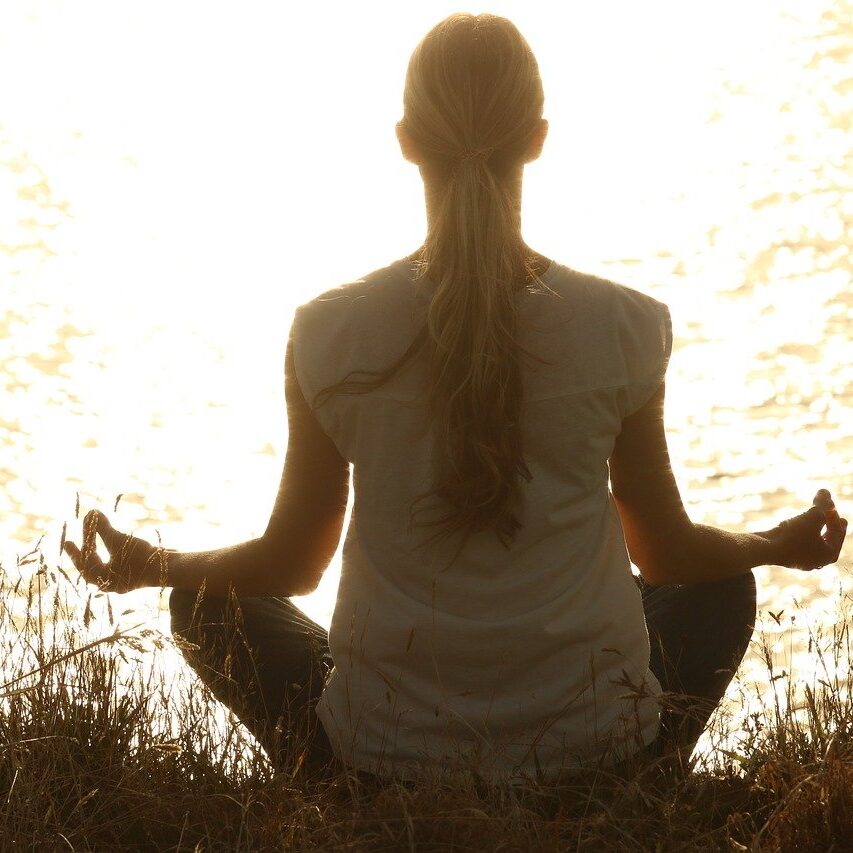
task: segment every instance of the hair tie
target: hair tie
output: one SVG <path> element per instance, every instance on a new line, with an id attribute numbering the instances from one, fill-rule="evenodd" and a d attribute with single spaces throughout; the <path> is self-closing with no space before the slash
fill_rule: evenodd
<path id="1" fill-rule="evenodd" d="M 459 164 L 472 162 L 478 160 L 485 160 L 495 151 L 495 146 L 478 149 L 464 149 L 458 161 Z"/>

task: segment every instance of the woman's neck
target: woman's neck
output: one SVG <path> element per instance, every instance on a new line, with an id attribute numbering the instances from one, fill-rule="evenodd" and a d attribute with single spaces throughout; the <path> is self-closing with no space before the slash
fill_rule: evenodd
<path id="1" fill-rule="evenodd" d="M 424 182 L 424 189 L 428 231 L 432 230 L 442 191 L 440 183 L 434 179 L 421 167 L 420 171 Z M 511 202 L 516 215 L 515 220 L 520 223 L 521 213 L 523 166 L 519 166 L 507 178 Z M 519 229 L 515 236 L 519 242 L 526 257 L 532 266 L 534 274 L 538 276 L 543 274 L 551 264 L 551 259 L 533 250 L 523 240 Z M 423 245 L 410 256 L 410 260 L 420 260 L 423 255 Z"/>

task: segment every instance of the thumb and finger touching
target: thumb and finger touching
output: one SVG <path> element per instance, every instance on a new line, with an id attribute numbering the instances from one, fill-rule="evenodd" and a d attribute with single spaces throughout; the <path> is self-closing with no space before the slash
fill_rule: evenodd
<path id="1" fill-rule="evenodd" d="M 92 510 L 83 518 L 82 551 L 74 542 L 66 541 L 64 547 L 72 562 L 87 582 L 102 585 L 113 573 L 113 559 L 119 556 L 123 559 L 133 538 L 114 529 L 105 514 L 98 510 Z M 100 536 L 110 556 L 109 562 L 105 563 L 96 552 L 96 535 Z"/>
<path id="2" fill-rule="evenodd" d="M 792 567 L 812 569 L 821 567 L 838 561 L 847 530 L 847 520 L 839 517 L 828 490 L 820 490 L 815 497 L 814 504 L 807 510 L 782 522 L 778 528 L 790 559 Z"/>
<path id="3" fill-rule="evenodd" d="M 841 518 L 838 526 L 827 526 L 827 529 L 822 538 L 832 550 L 834 554 L 834 559 L 838 558 L 846 536 L 848 525 L 847 519 Z"/>
<path id="4" fill-rule="evenodd" d="M 826 489 L 819 489 L 815 496 L 812 509 L 820 519 L 821 525 L 820 530 L 825 524 L 826 530 L 822 537 L 832 555 L 833 562 L 838 559 L 846 535 L 848 524 L 847 519 L 840 517 L 830 492 Z"/>
<path id="5" fill-rule="evenodd" d="M 72 542 L 66 541 L 64 545 L 65 550 L 77 570 L 87 582 L 98 584 L 109 575 L 109 570 L 95 551 L 85 546 L 83 552 Z"/>
<path id="6" fill-rule="evenodd" d="M 91 535 L 93 539 L 96 532 L 100 536 L 110 554 L 121 549 L 122 546 L 128 537 L 113 528 L 109 520 L 104 513 L 98 510 L 91 510 L 84 519 L 84 532 L 88 522 L 91 529 Z"/>
<path id="7" fill-rule="evenodd" d="M 832 500 L 829 491 L 821 488 L 815 496 L 814 505 L 803 515 L 811 517 L 811 523 L 815 532 L 820 536 L 822 529 L 826 528 L 821 538 L 826 547 L 827 559 L 831 562 L 837 561 L 846 536 L 848 524 L 847 519 L 840 517 Z"/>
<path id="8" fill-rule="evenodd" d="M 66 540 L 64 547 L 76 568 L 87 582 L 97 585 L 103 590 L 126 592 L 143 586 L 156 585 L 155 570 L 159 567 L 158 577 L 160 585 L 164 585 L 167 570 L 164 555 L 165 549 L 156 547 L 142 538 L 122 532 L 114 528 L 104 513 L 98 510 L 91 510 L 83 519 L 82 550 L 72 542 Z M 96 536 L 100 536 L 109 554 L 109 560 L 105 563 L 96 553 Z"/>

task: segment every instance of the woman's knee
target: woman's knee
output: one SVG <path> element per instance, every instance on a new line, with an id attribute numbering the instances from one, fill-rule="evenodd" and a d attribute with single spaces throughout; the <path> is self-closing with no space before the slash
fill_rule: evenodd
<path id="1" fill-rule="evenodd" d="M 752 570 L 717 582 L 701 585 L 696 588 L 696 592 L 704 599 L 715 599 L 718 607 L 724 612 L 743 617 L 751 617 L 753 624 L 757 605 L 757 592 L 756 581 Z"/>
<path id="2" fill-rule="evenodd" d="M 754 575 L 751 570 L 714 585 L 715 608 L 718 614 L 718 626 L 723 634 L 729 634 L 737 645 L 747 645 L 752 635 L 756 621 L 757 607 L 757 589 Z"/>
<path id="3" fill-rule="evenodd" d="M 732 579 L 727 590 L 727 604 L 724 617 L 720 619 L 718 641 L 722 647 L 728 646 L 733 659 L 732 676 L 739 665 L 751 642 L 755 627 L 757 611 L 757 591 L 755 577 L 751 571 Z"/>
<path id="4" fill-rule="evenodd" d="M 169 598 L 170 624 L 172 634 L 186 632 L 191 626 L 202 621 L 208 622 L 213 614 L 212 607 L 218 615 L 220 609 L 216 600 L 207 598 L 199 599 L 198 590 L 172 588 Z"/>
<path id="5" fill-rule="evenodd" d="M 173 633 L 183 631 L 189 626 L 196 599 L 196 595 L 187 590 L 173 588 L 170 593 L 169 598 L 170 626 Z"/>
<path id="6" fill-rule="evenodd" d="M 734 580 L 738 583 L 739 587 L 743 589 L 745 594 L 755 599 L 757 590 L 755 577 L 753 571 L 750 570 L 745 573 L 735 576 Z"/>
<path id="7" fill-rule="evenodd" d="M 738 608 L 747 616 L 751 628 L 754 628 L 756 614 L 757 612 L 757 587 L 754 572 L 751 570 L 746 573 L 736 577 L 737 601 Z"/>

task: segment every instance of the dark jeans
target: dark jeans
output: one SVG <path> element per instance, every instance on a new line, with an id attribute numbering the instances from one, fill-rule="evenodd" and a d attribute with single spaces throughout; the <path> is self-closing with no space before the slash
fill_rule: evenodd
<path id="1" fill-rule="evenodd" d="M 274 763 L 293 772 L 303 770 L 315 775 L 332 767 L 335 759 L 325 732 L 313 711 L 333 662 L 329 653 L 327 631 L 308 617 L 287 598 L 267 597 L 198 597 L 195 591 L 172 589 L 169 600 L 172 634 L 192 645 L 182 645 L 182 655 L 220 702 L 229 707 L 262 745 Z"/>
<path id="2" fill-rule="evenodd" d="M 646 752 L 652 757 L 668 756 L 683 769 L 710 717 L 722 698 L 750 643 L 756 619 L 756 584 L 752 571 L 723 581 L 686 585 L 650 586 L 638 577 L 650 642 L 650 669 L 658 679 L 664 692 L 659 736 Z"/>
<path id="3" fill-rule="evenodd" d="M 183 656 L 222 703 L 231 708 L 280 766 L 315 774 L 334 769 L 335 759 L 323 727 L 313 712 L 332 664 L 326 631 L 285 598 L 265 597 L 227 598 L 209 597 L 197 602 L 196 592 L 174 589 L 169 597 L 172 633 L 198 647 L 184 646 Z M 751 639 L 756 616 L 756 587 L 752 572 L 725 581 L 692 585 L 648 586 L 638 577 L 651 644 L 650 666 L 666 694 L 659 737 L 644 753 L 644 757 L 675 759 L 684 764 L 738 667 Z"/>

